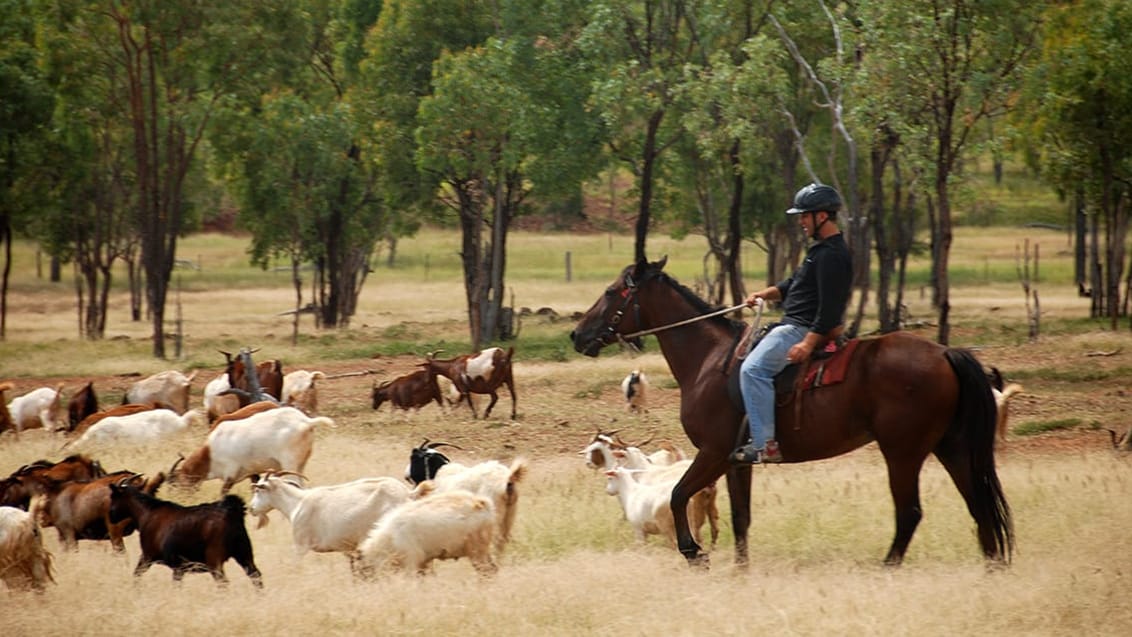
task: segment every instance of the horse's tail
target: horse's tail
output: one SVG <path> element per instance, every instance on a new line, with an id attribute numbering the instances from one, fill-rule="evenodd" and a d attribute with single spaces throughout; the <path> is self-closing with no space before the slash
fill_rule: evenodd
<path id="1" fill-rule="evenodd" d="M 978 524 L 980 540 L 984 553 L 988 558 L 1001 559 L 1009 563 L 1013 552 L 1014 538 L 1011 512 L 996 472 L 994 455 L 997 409 L 989 381 L 980 363 L 969 350 L 962 349 L 947 349 L 945 355 L 959 381 L 959 398 L 955 417 L 950 430 L 958 439 L 966 441 L 971 473 L 971 499 L 969 503 L 970 512 Z"/>

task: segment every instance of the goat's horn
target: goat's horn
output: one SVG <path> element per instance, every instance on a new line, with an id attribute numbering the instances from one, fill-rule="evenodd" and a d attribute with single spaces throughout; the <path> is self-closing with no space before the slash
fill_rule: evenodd
<path id="1" fill-rule="evenodd" d="M 265 477 L 276 476 L 293 475 L 301 478 L 305 481 L 309 482 L 310 480 L 308 477 L 300 473 L 294 471 L 284 470 L 275 471 L 273 470 L 269 470 Z"/>
<path id="2" fill-rule="evenodd" d="M 178 465 L 185 460 L 184 454 L 178 453 L 178 458 L 173 464 L 169 471 L 169 475 L 173 475 Z"/>
<path id="3" fill-rule="evenodd" d="M 442 446 L 447 446 L 452 447 L 456 449 L 462 450 L 464 449 L 457 445 L 449 443 L 439 442 L 430 443 L 425 447 L 428 449 L 435 449 Z"/>

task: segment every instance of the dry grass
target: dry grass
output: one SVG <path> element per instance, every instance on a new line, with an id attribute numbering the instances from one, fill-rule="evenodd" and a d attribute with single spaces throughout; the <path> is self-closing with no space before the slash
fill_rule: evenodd
<path id="1" fill-rule="evenodd" d="M 343 377 L 323 382 L 321 406 L 338 427 L 319 430 L 307 474 L 319 485 L 365 476 L 402 475 L 409 448 L 425 437 L 459 444 L 453 455 L 462 462 L 522 456 L 530 460 L 513 541 L 495 579 L 480 579 L 466 562 L 441 563 L 432 577 L 388 576 L 369 583 L 354 581 L 342 556 L 315 554 L 294 558 L 288 523 L 276 514 L 267 529 L 250 531 L 267 590 L 257 594 L 235 563 L 228 563 L 229 587 L 219 590 L 207 575 L 192 575 L 178 588 L 160 565 L 135 582 L 130 574 L 139 552 L 136 535 L 127 539 L 127 557 L 115 556 L 104 543 L 83 542 L 78 553 L 64 553 L 50 528 L 44 536 L 55 557 L 57 584 L 42 595 L 0 595 L 5 636 L 41 634 L 46 626 L 66 625 L 82 634 L 444 634 L 567 635 L 588 634 L 743 635 L 766 631 L 806 635 L 1129 634 L 1132 613 L 1123 602 L 1132 567 L 1126 544 L 1132 521 L 1132 479 L 1127 458 L 1110 452 L 1106 433 L 1086 427 L 1029 438 L 1011 436 L 999 456 L 1000 475 L 1014 512 L 1018 549 L 1010 569 L 986 570 L 961 499 L 939 465 L 929 460 L 921 482 L 925 515 L 901 570 L 880 566 L 894 529 L 883 461 L 873 445 L 830 461 L 756 470 L 750 565 L 746 570 L 734 568 L 726 495 L 720 495 L 724 529 L 709 572 L 691 571 L 676 552 L 654 541 L 637 547 L 615 501 L 576 455 L 596 428 L 623 428 L 625 438 L 667 437 L 688 448 L 678 422 L 679 391 L 655 349 L 638 356 L 609 352 L 597 359 L 525 360 L 520 339 L 516 367 L 519 419 L 509 422 L 510 398 L 504 390 L 492 419 L 473 420 L 465 409 L 445 414 L 433 405 L 415 414 L 369 409 L 368 390 L 375 376 Z M 110 334 L 124 338 L 93 344 L 76 341 L 69 289 L 43 289 L 23 268 L 10 307 L 9 340 L 0 344 L 0 377 L 14 381 L 13 396 L 58 378 L 71 390 L 91 376 L 104 401 L 114 401 L 132 379 L 119 374 L 192 366 L 204 368 L 193 389 L 193 403 L 218 366 L 215 346 L 257 345 L 290 368 L 322 369 L 332 374 L 372 369 L 382 378 L 411 370 L 416 357 L 343 358 L 344 347 L 363 352 L 395 332 L 452 338 L 463 322 L 463 293 L 440 239 L 431 234 L 399 248 L 409 263 L 431 254 L 429 276 L 418 270 L 376 273 L 367 287 L 353 328 L 341 335 L 313 335 L 292 349 L 287 319 L 274 315 L 294 302 L 287 285 L 267 286 L 250 274 L 231 286 L 194 282 L 182 295 L 191 358 L 183 365 L 149 359 L 148 327 L 112 315 Z M 953 290 L 959 344 L 979 346 L 982 362 L 1024 377 L 1026 392 L 1012 402 L 1012 424 L 1071 417 L 1113 428 L 1128 426 L 1128 376 L 1124 356 L 1089 357 L 1127 344 L 1127 336 L 1098 330 L 1028 344 L 1016 338 L 987 338 L 986 323 L 1025 335 L 1018 284 L 1008 279 Z M 579 243 L 530 235 L 530 252 L 554 256 L 511 260 L 517 305 L 553 307 L 563 314 L 590 306 L 629 251 L 622 238 L 590 237 Z M 148 448 L 96 450 L 107 470 L 159 471 L 204 439 L 202 431 Z M 36 458 L 60 458 L 59 439 L 33 430 L 19 439 L 0 435 L 0 476 Z M 617 394 L 617 383 L 633 367 L 645 370 L 653 384 L 648 414 L 628 416 Z M 671 268 L 689 284 L 699 265 L 699 246 L 658 241 L 649 252 L 674 254 Z M 1082 306 L 1068 285 L 1043 287 L 1043 309 L 1076 317 Z M 569 283 L 533 273 L 555 272 L 563 249 L 575 249 L 588 274 Z M 220 486 L 214 480 L 195 493 L 164 490 L 162 496 L 188 503 L 214 498 Z M 210 240 L 199 249 L 203 263 L 240 263 Z M 523 328 L 566 334 L 572 325 L 566 321 Z M 925 301 L 914 298 L 913 315 L 931 317 Z M 998 259 L 1011 264 L 1013 252 L 997 245 Z M 1022 231 L 1006 231 L 1001 241 L 1014 241 Z"/>

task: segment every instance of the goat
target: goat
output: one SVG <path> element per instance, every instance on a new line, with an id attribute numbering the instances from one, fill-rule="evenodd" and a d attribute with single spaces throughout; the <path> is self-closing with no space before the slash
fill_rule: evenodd
<path id="1" fill-rule="evenodd" d="M 194 486 L 205 480 L 219 478 L 223 480 L 221 495 L 226 494 L 236 482 L 246 477 L 270 470 L 303 471 L 312 451 L 315 425 L 334 426 L 333 420 L 327 417 L 309 417 L 293 407 L 279 407 L 258 413 L 244 419 L 226 421 L 216 426 L 209 434 L 204 444 L 186 458 L 181 457 L 169 471 L 169 484 Z"/>
<path id="2" fill-rule="evenodd" d="M 495 511 L 490 499 L 462 490 L 431 493 L 434 483 L 426 482 L 416 488 L 415 497 L 391 511 L 377 523 L 359 547 L 362 574 L 370 574 L 378 567 L 415 570 L 419 574 L 426 574 L 433 560 L 467 557 L 480 574 L 490 574 L 498 570 L 490 554 L 495 528 Z"/>
<path id="3" fill-rule="evenodd" d="M 108 417 L 119 417 L 157 409 L 164 409 L 176 412 L 169 404 L 152 402 L 143 404 L 128 403 L 107 408 L 87 416 L 68 433 L 74 438 L 81 436 L 93 425 Z"/>
<path id="4" fill-rule="evenodd" d="M 501 348 L 493 347 L 476 353 L 459 356 L 451 359 L 439 360 L 430 355 L 421 366 L 428 371 L 430 376 L 442 375 L 450 379 L 463 398 L 473 393 L 490 395 L 491 399 L 484 413 L 485 420 L 498 400 L 497 388 L 501 385 L 506 385 L 511 396 L 512 403 L 511 420 L 516 418 L 516 396 L 512 372 L 513 347 L 504 352 Z M 477 408 L 469 398 L 468 403 L 474 418 L 478 418 Z"/>
<path id="5" fill-rule="evenodd" d="M 1007 436 L 1008 430 L 1009 402 L 1012 397 L 1022 392 L 1024 387 L 1017 383 L 1009 383 L 1001 390 L 992 387 L 992 393 L 995 399 L 997 411 L 996 426 L 997 435 L 1000 441 L 1005 441 Z"/>
<path id="6" fill-rule="evenodd" d="M 423 478 L 433 481 L 437 493 L 452 490 L 465 490 L 489 498 L 495 510 L 496 522 L 494 545 L 497 553 L 502 553 L 511 536 L 511 532 L 517 511 L 519 496 L 517 485 L 525 475 L 527 469 L 526 460 L 514 459 L 510 466 L 491 460 L 468 466 L 452 462 L 435 448 L 447 443 L 431 443 L 427 439 L 410 453 L 410 465 L 406 472 L 406 478 L 415 484 L 423 483 Z"/>
<path id="7" fill-rule="evenodd" d="M 295 370 L 283 376 L 281 402 L 284 404 L 296 407 L 311 416 L 316 415 L 318 408 L 318 395 L 316 381 L 327 377 L 322 371 Z"/>
<path id="8" fill-rule="evenodd" d="M 358 547 L 377 522 L 391 510 L 409 499 L 410 489 L 401 481 L 389 477 L 365 478 L 342 484 L 305 488 L 287 475 L 292 472 L 268 473 L 253 484 L 253 495 L 249 505 L 249 513 L 260 517 L 259 529 L 267 524 L 267 513 L 274 509 L 279 510 L 291 522 L 294 547 L 300 557 L 308 551 L 345 553 L 350 561 L 352 571 L 356 572 Z"/>
<path id="9" fill-rule="evenodd" d="M 639 370 L 634 370 L 624 378 L 621 384 L 621 392 L 626 401 L 626 410 L 632 413 L 640 413 L 645 411 L 646 400 L 649 383 L 645 374 Z"/>
<path id="10" fill-rule="evenodd" d="M 168 409 L 150 409 L 127 415 L 105 417 L 92 425 L 77 439 L 67 443 L 63 448 L 80 449 L 97 445 L 115 444 L 142 445 L 173 436 L 188 429 L 193 424 L 203 429 L 207 424 L 207 419 L 203 411 L 196 409 L 189 410 L 180 415 L 176 411 Z"/>
<path id="11" fill-rule="evenodd" d="M 7 407 L 7 400 L 5 396 L 5 392 L 13 388 L 12 384 L 8 382 L 4 382 L 0 384 L 0 433 L 10 429 L 14 430 L 14 424 L 10 413 Z"/>
<path id="12" fill-rule="evenodd" d="M 95 460 L 81 454 L 69 456 L 61 461 L 54 463 L 45 460 L 41 460 L 22 466 L 5 479 L 0 481 L 0 506 L 14 506 L 25 510 L 29 508 L 32 496 L 43 494 L 52 482 L 63 482 L 75 480 L 90 480 L 107 475 L 101 465 Z"/>
<path id="13" fill-rule="evenodd" d="M 56 527 L 60 542 L 66 549 L 77 550 L 79 539 L 96 540 L 109 540 L 114 551 L 121 553 L 125 551 L 123 539 L 134 531 L 135 526 L 129 518 L 112 524 L 109 519 L 110 497 L 110 485 L 126 480 L 130 483 L 139 485 L 143 492 L 153 495 L 165 480 L 165 474 L 161 472 L 147 481 L 141 475 L 128 471 L 120 471 L 88 481 L 53 482 L 42 497 L 32 504 L 31 509 L 37 516 L 41 527 Z"/>
<path id="14" fill-rule="evenodd" d="M 59 383 L 55 388 L 43 387 L 38 388 L 11 400 L 7 405 L 14 432 L 17 436 L 23 430 L 35 428 L 43 428 L 48 431 L 54 431 L 66 429 L 66 420 L 63 412 L 62 399 L 63 383 Z"/>
<path id="15" fill-rule="evenodd" d="M 244 523 L 245 507 L 242 498 L 229 494 L 220 501 L 192 506 L 184 506 L 154 497 L 124 482 L 110 484 L 109 522 L 117 524 L 131 517 L 136 523 L 140 539 L 141 555 L 134 571 L 135 578 L 141 575 L 155 563 L 163 564 L 173 569 L 173 580 L 180 582 L 186 572 L 209 572 L 217 582 L 228 583 L 222 566 L 230 557 L 242 566 L 256 588 L 263 588 L 262 577 L 254 562 L 253 548 Z"/>
<path id="16" fill-rule="evenodd" d="M 71 398 L 68 403 L 68 431 L 73 431 L 77 425 L 87 417 L 100 411 L 96 392 L 93 387 L 93 381 L 90 381 L 76 392 Z"/>
<path id="17" fill-rule="evenodd" d="M 229 352 L 221 351 L 227 359 L 226 371 L 230 384 L 229 392 L 239 397 L 241 407 L 250 403 L 268 400 L 281 401 L 283 376 L 281 361 L 274 359 L 254 364 L 252 356 L 258 349 L 241 348 L 234 358 Z M 252 375 L 246 372 L 250 369 L 256 370 Z"/>
<path id="18" fill-rule="evenodd" d="M 656 463 L 636 446 L 626 444 L 613 432 L 597 431 L 590 444 L 580 453 L 586 458 L 587 466 L 607 471 L 619 466 L 638 471 L 636 478 L 638 482 L 645 484 L 660 482 L 664 483 L 681 478 L 691 464 L 691 460 L 682 459 L 667 465 Z M 702 543 L 701 528 L 706 521 L 709 525 L 711 536 L 711 546 L 715 547 L 719 532 L 719 515 L 717 503 L 717 485 L 714 483 L 693 495 L 688 505 L 689 527 L 697 543 Z M 664 450 L 664 459 L 683 453 L 678 450 L 671 452 Z"/>
<path id="19" fill-rule="evenodd" d="M 239 397 L 233 394 L 224 393 L 231 388 L 228 373 L 225 371 L 216 376 L 205 385 L 203 396 L 203 405 L 207 413 L 209 421 L 214 423 L 218 417 L 234 412 L 240 408 Z"/>
<path id="20" fill-rule="evenodd" d="M 180 415 L 188 410 L 191 384 L 197 373 L 195 369 L 189 376 L 175 370 L 168 370 L 150 376 L 131 385 L 125 393 L 122 401 L 123 405 L 131 403 L 140 404 L 153 402 L 167 404 Z"/>
<path id="21" fill-rule="evenodd" d="M 0 506 L 0 578 L 10 590 L 24 590 L 31 589 L 41 593 L 45 588 L 47 583 L 54 583 L 52 572 L 52 555 L 44 548 L 41 534 L 36 524 L 34 515 L 24 510 L 7 506 Z"/>
<path id="22" fill-rule="evenodd" d="M 632 527 L 636 538 L 639 542 L 645 542 L 647 535 L 655 534 L 664 536 L 672 546 L 676 547 L 676 538 L 673 514 L 669 504 L 672 490 L 676 483 L 676 479 L 646 484 L 638 482 L 633 476 L 634 471 L 623 467 L 616 467 L 605 472 L 607 479 L 606 490 L 608 494 L 617 496 L 626 518 Z"/>
<path id="23" fill-rule="evenodd" d="M 394 407 L 407 411 L 411 409 L 416 410 L 434 401 L 439 405 L 443 406 L 438 386 L 434 376 L 424 369 L 416 371 L 373 386 L 371 394 L 372 402 L 372 409 L 377 410 L 386 401 L 390 402 Z"/>

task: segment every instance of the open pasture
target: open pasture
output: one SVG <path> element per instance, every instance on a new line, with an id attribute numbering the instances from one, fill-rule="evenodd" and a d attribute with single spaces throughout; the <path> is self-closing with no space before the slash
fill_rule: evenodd
<path id="1" fill-rule="evenodd" d="M 200 370 L 193 386 L 193 405 L 199 405 L 203 384 L 223 367 L 217 348 L 260 347 L 257 358 L 281 358 L 285 369 L 320 369 L 330 375 L 371 371 L 321 382 L 320 409 L 338 425 L 318 430 L 307 474 L 315 486 L 366 476 L 402 476 L 410 449 L 426 437 L 462 446 L 446 450 L 458 462 L 527 457 L 514 536 L 494 578 L 480 579 L 466 561 L 439 563 L 433 576 L 389 575 L 367 582 L 352 579 L 346 558 L 332 554 L 293 555 L 289 523 L 276 512 L 264 530 L 247 521 L 266 589 L 257 594 L 238 566 L 228 563 L 228 588 L 218 589 L 207 575 L 191 575 L 175 587 L 168 568 L 155 566 L 135 583 L 131 573 L 139 552 L 136 534 L 126 539 L 127 556 L 114 555 L 106 542 L 82 542 L 77 553 L 64 552 L 51 528 L 43 532 L 55 559 L 55 582 L 43 595 L 0 593 L 4 635 L 32 635 L 62 625 L 84 634 L 443 634 L 566 635 L 589 634 L 744 635 L 767 631 L 809 635 L 1126 634 L 1132 630 L 1132 612 L 1123 601 L 1132 576 L 1127 530 L 1132 527 L 1132 459 L 1113 453 L 1105 427 L 1123 430 L 1130 424 L 1128 338 L 1082 320 L 1088 299 L 1077 299 L 1053 250 L 1043 249 L 1043 335 L 1040 343 L 1027 344 L 1023 298 L 1013 274 L 1013 243 L 1002 243 L 994 260 L 963 254 L 954 259 L 973 279 L 953 290 L 954 344 L 977 347 L 980 359 L 1026 387 L 1010 406 L 1014 431 L 1062 422 L 1037 435 L 1012 434 L 998 454 L 999 474 L 1014 514 L 1018 549 L 1008 570 L 986 570 L 962 501 L 939 464 L 929 459 L 922 476 L 923 519 L 900 570 L 880 565 L 894 530 L 883 461 L 873 444 L 835 460 L 755 470 L 750 567 L 734 568 L 725 489 L 720 488 L 721 536 L 708 572 L 690 570 L 678 553 L 655 538 L 637 547 L 615 500 L 577 454 L 595 430 L 620 428 L 625 439 L 667 438 L 691 452 L 678 424 L 679 391 L 654 346 L 641 355 L 609 350 L 597 359 L 581 358 L 567 344 L 572 320 L 526 317 L 515 350 L 519 418 L 508 420 L 510 397 L 504 389 L 491 419 L 474 421 L 466 407 L 448 412 L 431 405 L 416 414 L 369 409 L 371 383 L 409 371 L 424 352 L 443 347 L 455 355 L 468 347 L 452 234 L 434 231 L 398 246 L 404 265 L 372 273 L 351 328 L 340 333 L 316 333 L 306 318 L 299 345 L 291 346 L 289 319 L 274 315 L 294 304 L 285 273 L 259 272 L 225 256 L 239 243 L 231 238 L 193 237 L 183 249 L 205 264 L 201 271 L 183 271 L 181 298 L 186 326 L 185 361 L 150 360 L 147 324 L 131 324 L 116 310 L 103 343 L 76 341 L 70 286 L 38 283 L 26 251 L 9 302 L 8 340 L 0 343 L 0 378 L 16 385 L 8 397 L 61 381 L 68 395 L 90 378 L 105 404 L 117 402 L 134 376 L 171 368 Z M 517 306 L 550 307 L 564 317 L 589 306 L 624 263 L 632 242 L 624 237 L 542 237 L 519 235 L 508 279 Z M 204 430 L 142 449 L 109 448 L 93 451 L 107 470 L 161 471 L 204 439 Z M 41 431 L 0 435 L 0 475 L 39 458 L 60 459 L 61 439 Z M 672 273 L 691 286 L 703 247 L 693 238 L 682 242 L 650 241 L 650 254 L 669 253 Z M 653 382 L 646 414 L 626 414 L 617 388 L 632 368 L 642 368 Z M 187 503 L 215 499 L 220 483 L 212 480 L 193 493 L 162 487 L 159 496 Z M 928 321 L 931 311 L 911 288 L 909 311 Z M 563 251 L 573 250 L 574 281 L 563 281 Z M 1003 230 L 1001 242 L 1019 239 L 1024 231 Z M 234 491 L 249 499 L 246 481 Z"/>

